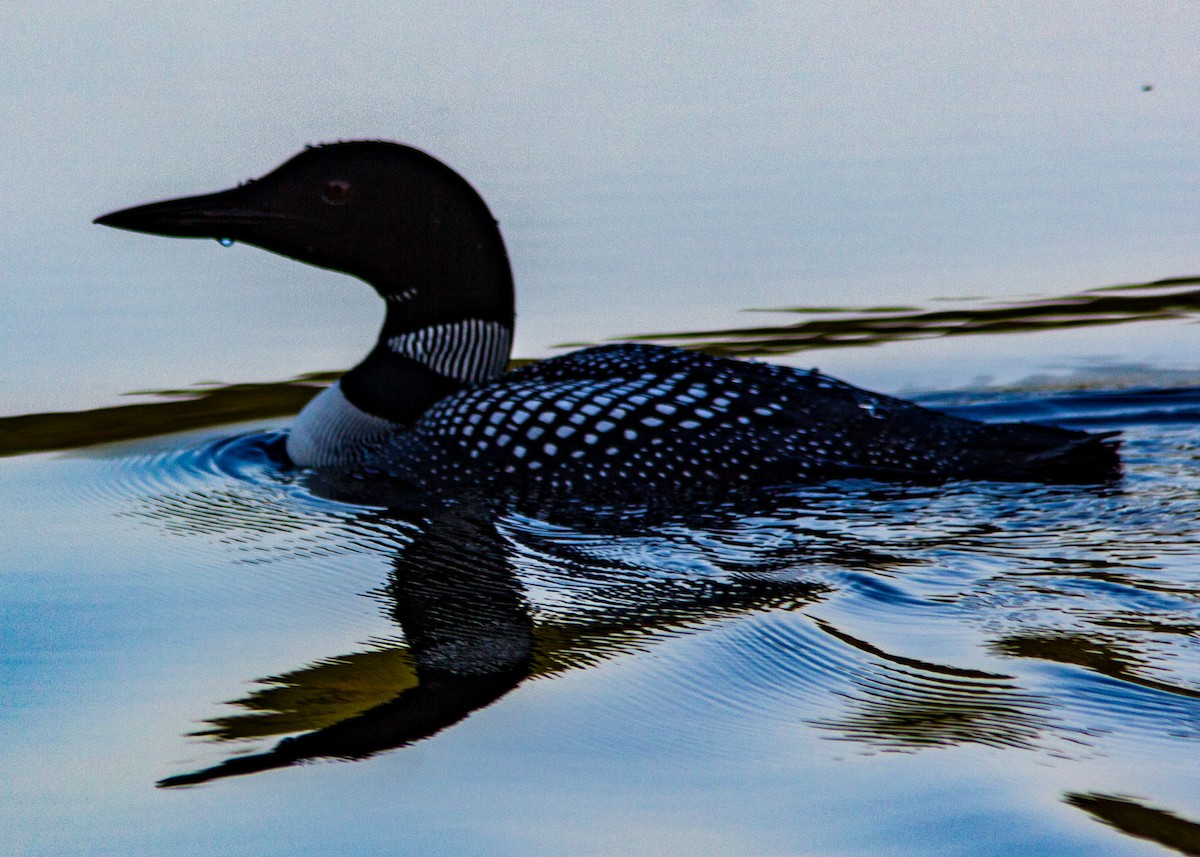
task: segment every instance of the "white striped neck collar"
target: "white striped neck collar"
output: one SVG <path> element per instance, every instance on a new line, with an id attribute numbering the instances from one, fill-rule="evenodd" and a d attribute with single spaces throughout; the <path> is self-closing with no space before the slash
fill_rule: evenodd
<path id="1" fill-rule="evenodd" d="M 460 321 L 429 326 L 387 337 L 386 345 L 394 354 L 411 359 L 440 375 L 466 383 L 490 379 L 503 373 L 510 359 L 512 332 L 510 327 L 499 322 L 480 319 L 466 319 Z"/>
<path id="2" fill-rule="evenodd" d="M 341 381 L 341 390 L 348 402 L 367 414 L 399 424 L 408 424 L 417 419 L 437 401 L 460 390 L 466 384 L 488 380 L 505 373 L 509 362 L 512 339 L 512 324 L 480 317 L 439 321 L 418 327 L 402 324 L 405 319 L 389 309 L 389 314 L 374 348 L 363 361 L 344 375 Z"/>

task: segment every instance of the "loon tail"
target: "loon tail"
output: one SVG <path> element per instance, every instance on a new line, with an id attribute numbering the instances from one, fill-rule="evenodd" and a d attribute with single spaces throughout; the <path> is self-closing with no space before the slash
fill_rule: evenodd
<path id="1" fill-rule="evenodd" d="M 1031 477 L 1039 481 L 1063 484 L 1097 483 L 1112 481 L 1120 476 L 1121 470 L 1119 430 L 1101 433 L 1087 434 L 1057 446 L 1029 456 L 1024 463 Z"/>
<path id="2" fill-rule="evenodd" d="M 1120 441 L 1118 431 L 1090 433 L 1028 423 L 1009 423 L 988 425 L 994 447 L 978 451 L 977 464 L 983 477 L 1008 481 L 1034 481 L 1053 484 L 1101 484 L 1114 481 L 1121 476 Z"/>

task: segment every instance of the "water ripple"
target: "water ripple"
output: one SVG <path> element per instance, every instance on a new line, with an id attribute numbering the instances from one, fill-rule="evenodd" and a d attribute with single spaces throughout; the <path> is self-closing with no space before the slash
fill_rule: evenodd
<path id="1" fill-rule="evenodd" d="M 528 679 L 546 680 L 591 670 L 613 678 L 603 703 L 618 723 L 655 739 L 657 749 L 738 755 L 778 744 L 780 734 L 805 734 L 868 754 L 969 746 L 1075 759 L 1122 750 L 1160 755 L 1200 740 L 1200 591 L 1194 572 L 1200 511 L 1200 448 L 1195 427 L 1180 421 L 1152 430 L 1135 418 L 1125 428 L 1128 472 L 1122 484 L 1098 488 L 984 483 L 911 486 L 855 481 L 779 489 L 650 516 L 639 510 L 535 509 L 489 500 L 401 512 L 396 508 L 336 502 L 284 465 L 279 432 L 227 434 L 132 446 L 94 458 L 102 472 L 76 489 L 132 524 L 171 534 L 174 556 L 217 579 L 226 598 L 250 598 L 259 584 L 238 573 L 268 574 L 273 601 L 262 609 L 286 612 L 308 604 L 335 604 L 335 617 L 373 609 L 385 627 L 368 650 L 336 651 L 258 680 L 256 689 L 199 732 L 215 740 L 302 733 L 316 755 L 346 752 L 326 740 L 344 719 L 394 718 L 410 703 L 454 723 L 464 715 L 459 691 L 444 696 L 421 676 L 473 670 L 496 682 L 478 704 L 490 704 Z M 1141 393 L 1068 401 L 1077 417 L 1121 419 L 1120 407 L 1162 408 L 1162 400 Z"/>

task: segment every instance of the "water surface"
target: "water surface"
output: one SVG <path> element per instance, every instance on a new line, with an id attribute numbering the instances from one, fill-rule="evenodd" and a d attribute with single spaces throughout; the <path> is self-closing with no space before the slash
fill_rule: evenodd
<path id="1" fill-rule="evenodd" d="M 987 418 L 1036 417 L 1125 430 L 1128 473 L 1118 485 L 1079 488 L 958 482 L 933 488 L 850 482 L 726 497 L 671 510 L 541 508 L 476 500 L 415 510 L 372 488 L 322 485 L 281 465 L 274 432 L 221 429 L 71 453 L 5 459 L 6 595 L 5 728 L 11 795 L 2 816 L 17 853 L 411 853 L 928 853 L 1149 854 L 1164 847 L 1195 854 L 1200 733 L 1200 589 L 1196 584 L 1200 393 L 1164 393 L 976 394 L 959 411 Z"/>
<path id="2" fill-rule="evenodd" d="M 0 851 L 22 855 L 237 854 L 1198 854 L 1198 442 L 1196 307 L 1200 16 L 1194 3 L 1054 0 L 998 6 L 858 2 L 773 9 L 731 1 L 628 7 L 354 2 L 318 5 L 216 1 L 199 6 L 46 2 L 0 10 L 0 65 L 9 109 L 0 168 L 6 194 L 0 399 Z M 519 294 L 518 358 L 556 353 L 558 344 L 663 333 L 680 344 L 789 362 L 984 418 L 1052 420 L 1125 434 L 1126 478 L 1101 489 L 975 484 L 919 488 L 854 483 L 775 490 L 663 510 L 542 509 L 486 503 L 417 510 L 381 493 L 319 483 L 279 465 L 276 435 L 305 400 L 369 349 L 382 312 L 365 285 L 246 248 L 118 234 L 89 224 L 98 214 L 135 203 L 224 187 L 272 168 L 306 143 L 345 138 L 390 138 L 429 150 L 460 170 L 487 198 L 508 242 Z"/>

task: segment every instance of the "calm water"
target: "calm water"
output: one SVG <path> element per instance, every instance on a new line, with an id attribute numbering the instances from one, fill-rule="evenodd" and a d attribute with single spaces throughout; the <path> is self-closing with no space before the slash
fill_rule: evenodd
<path id="1" fill-rule="evenodd" d="M 8 110 L 0 166 L 8 211 L 0 237 L 5 282 L 0 322 L 0 660 L 0 851 L 6 854 L 835 855 L 1200 853 L 1200 408 L 1196 280 L 1115 293 L 1094 290 L 1199 274 L 1200 15 L 1194 2 L 1045 0 L 998 5 L 854 1 L 770 10 L 739 2 L 665 3 L 642 7 L 387 3 L 51 3 L 0 10 L 0 76 Z M 347 368 L 371 346 L 382 311 L 362 284 L 246 248 L 115 233 L 89 225 L 97 214 L 138 202 L 220 188 L 271 169 L 305 143 L 342 138 L 399 139 L 437 154 L 472 180 L 501 222 L 519 287 L 518 357 L 542 357 L 563 342 L 679 332 L 795 364 L 988 419 L 1041 419 L 1125 432 L 1126 478 L 1106 489 L 954 484 L 935 489 L 848 484 L 769 492 L 672 510 L 535 509 L 474 502 L 413 512 L 372 490 L 317 484 L 280 466 L 274 450 L 287 416 L 228 425 L 231 414 L 289 414 L 308 393 L 283 379 Z M 217 381 L 197 403 L 105 412 L 132 391 L 184 388 Z M 744 313 L 790 307 L 897 308 L 890 313 Z M 89 440 L 142 437 L 100 448 Z"/>
<path id="2" fill-rule="evenodd" d="M 358 504 L 322 499 L 331 489 L 279 466 L 274 432 L 222 430 L 56 455 L 4 459 L 6 558 L 3 734 L 8 796 L 0 812 L 10 853 L 815 854 L 1154 854 L 1162 844 L 1196 854 L 1200 739 L 1200 538 L 1200 391 L 980 396 L 962 412 L 1009 418 L 1057 416 L 1075 425 L 1125 429 L 1128 473 L 1119 485 L 1093 489 L 971 483 L 919 488 L 853 483 L 759 493 L 672 511 L 532 509 L 470 501 L 414 514 L 360 485 Z"/>

